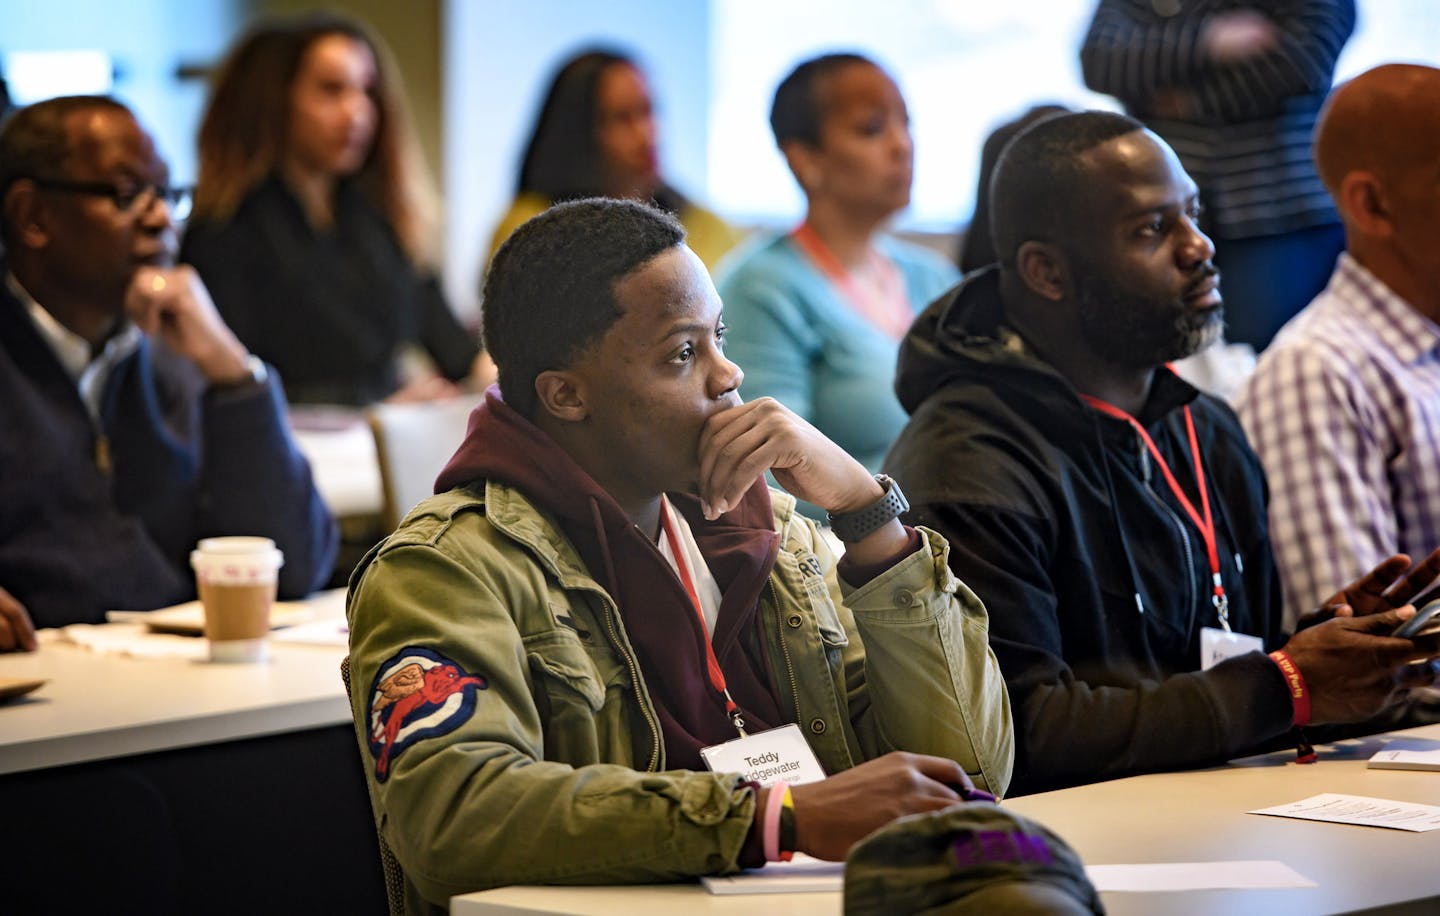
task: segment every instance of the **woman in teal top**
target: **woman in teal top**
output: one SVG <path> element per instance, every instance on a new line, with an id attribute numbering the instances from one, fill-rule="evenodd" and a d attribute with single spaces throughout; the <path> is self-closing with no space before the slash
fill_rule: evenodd
<path id="1" fill-rule="evenodd" d="M 722 268 L 718 286 L 725 308 L 727 355 L 746 372 L 741 392 L 747 400 L 770 395 L 801 415 L 874 471 L 908 418 L 892 391 L 899 342 L 916 314 L 960 277 L 954 266 L 937 255 L 882 234 L 885 223 L 910 202 L 913 150 L 905 104 L 893 80 L 873 62 L 854 54 L 834 54 L 803 62 L 779 85 L 770 118 L 778 144 L 807 199 L 806 219 L 795 231 L 741 251 Z"/>

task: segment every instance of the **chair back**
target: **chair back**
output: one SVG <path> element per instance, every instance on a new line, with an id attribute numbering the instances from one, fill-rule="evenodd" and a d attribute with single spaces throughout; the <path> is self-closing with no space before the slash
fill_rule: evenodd
<path id="1" fill-rule="evenodd" d="M 379 831 L 377 822 L 376 833 L 386 893 L 389 916 L 405 916 L 405 885 L 403 869 L 383 836 Z M 340 662 L 340 672 L 347 696 L 350 700 L 353 709 L 353 697 L 351 691 L 350 659 L 347 654 Z M 361 752 L 361 766 L 367 766 L 369 762 Z M 357 729 L 363 732 L 365 728 L 365 723 L 357 723 Z"/>
<path id="2" fill-rule="evenodd" d="M 435 479 L 464 439 L 470 412 L 482 401 L 483 395 L 465 395 L 447 400 L 413 403 L 379 404 L 368 409 L 367 416 L 375 441 L 382 483 L 384 523 L 392 531 L 413 506 L 432 494 Z"/>

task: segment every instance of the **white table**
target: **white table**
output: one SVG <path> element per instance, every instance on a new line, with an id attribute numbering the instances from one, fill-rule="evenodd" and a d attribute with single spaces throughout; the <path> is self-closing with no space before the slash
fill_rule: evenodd
<path id="1" fill-rule="evenodd" d="M 97 654 L 70 644 L 46 643 L 39 652 L 0 654 L 0 676 L 50 681 L 24 698 L 0 705 L 0 775 L 347 723 L 352 718 L 338 670 L 345 648 L 272 643 L 269 663 L 226 665 L 175 659 L 141 659 Z M 336 589 L 306 599 L 319 617 L 344 620 L 344 590 Z"/>
<path id="2" fill-rule="evenodd" d="M 1073 845 L 1088 864 L 1264 859 L 1280 859 L 1320 886 L 1310 889 L 1197 891 L 1167 894 L 1104 894 L 1107 909 L 1117 916 L 1163 912 L 1167 914 L 1306 914 L 1337 913 L 1425 900 L 1413 912 L 1440 913 L 1440 831 L 1421 833 L 1244 814 L 1330 791 L 1440 806 L 1440 773 L 1368 769 L 1365 761 L 1384 745 L 1386 736 L 1374 736 L 1320 748 L 1321 761 L 1312 765 L 1295 765 L 1293 752 L 1242 759 L 1212 770 L 1148 775 L 1014 799 L 1007 807 L 1045 823 Z M 1440 740 L 1440 725 L 1396 734 Z"/>
<path id="3" fill-rule="evenodd" d="M 0 912 L 7 892 L 21 897 L 54 886 L 74 911 L 110 912 L 118 899 L 144 910 L 106 880 L 114 837 L 132 844 L 139 862 L 173 861 L 175 875 L 163 865 L 161 878 L 142 873 L 133 894 L 173 892 L 181 912 L 340 912 L 357 916 L 385 913 L 378 850 L 357 743 L 339 670 L 343 647 L 288 644 L 272 640 L 268 663 L 224 665 L 173 658 L 137 658 L 100 654 L 72 645 L 47 641 L 37 653 L 0 655 L 0 677 L 50 679 L 37 692 L 0 705 L 0 798 L 20 805 L 38 799 L 110 799 L 113 787 L 145 801 L 172 833 L 157 845 L 154 822 L 139 842 L 114 810 L 93 810 L 51 823 L 32 812 L 25 830 L 0 832 L 0 853 L 40 858 L 8 879 L 19 882 L 0 891 Z M 344 591 L 339 589 L 309 598 L 317 617 L 343 622 Z M 74 824 L 80 819 L 100 842 L 77 842 Z M 25 838 L 25 850 L 6 849 L 6 839 Z"/>
<path id="4" fill-rule="evenodd" d="M 1004 806 L 1047 824 L 1076 848 L 1087 864 L 1127 864 L 1255 859 L 1280 859 L 1320 886 L 1310 889 L 1193 891 L 1170 893 L 1104 893 L 1103 901 L 1111 914 L 1222 914 L 1226 916 L 1341 913 L 1370 908 L 1397 914 L 1440 912 L 1440 831 L 1421 833 L 1249 815 L 1247 810 L 1290 802 L 1327 791 L 1440 805 L 1440 773 L 1366 769 L 1365 761 L 1386 742 L 1379 736 L 1321 748 L 1321 762 L 1307 766 L 1293 764 L 1293 752 L 1246 759 L 1208 770 L 1140 776 L 1009 800 Z M 511 887 L 453 898 L 453 916 L 495 916 L 499 914 L 691 914 L 839 914 L 840 893 L 733 897 L 712 896 L 697 884 L 633 887 Z M 1440 725 L 1396 734 L 1440 740 Z"/>

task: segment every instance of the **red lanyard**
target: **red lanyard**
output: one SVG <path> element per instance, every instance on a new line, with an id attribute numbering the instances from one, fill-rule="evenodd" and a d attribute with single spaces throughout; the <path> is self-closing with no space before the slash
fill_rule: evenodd
<path id="1" fill-rule="evenodd" d="M 1201 510 L 1197 511 L 1194 505 L 1182 489 L 1151 437 L 1139 421 L 1123 410 L 1097 398 L 1087 395 L 1080 396 L 1091 407 L 1111 417 L 1127 421 L 1142 439 L 1154 461 L 1159 466 L 1170 489 L 1200 533 L 1206 548 L 1212 579 L 1212 601 L 1223 629 L 1229 633 L 1228 602 L 1221 576 L 1216 534 L 1204 473 L 1202 457 L 1190 408 L 1186 406 L 1184 411 L 1195 476 L 1200 496 Z"/>
<path id="2" fill-rule="evenodd" d="M 738 706 L 729 694 L 723 672 L 715 655 L 701 603 L 670 516 L 670 508 L 667 501 L 662 503 L 661 521 L 663 530 L 676 564 L 678 576 L 689 598 L 705 637 L 705 648 L 709 680 L 716 691 L 724 696 L 726 712 L 742 737 L 746 736 L 743 719 Z"/>
<path id="3" fill-rule="evenodd" d="M 803 223 L 792 232 L 792 239 L 832 283 L 839 287 L 855 309 L 873 325 L 894 339 L 900 340 L 909 329 L 915 317 L 894 264 L 887 258 L 875 253 L 873 255 L 881 288 L 876 296 L 861 288 L 852 275 L 831 252 L 808 223 Z"/>

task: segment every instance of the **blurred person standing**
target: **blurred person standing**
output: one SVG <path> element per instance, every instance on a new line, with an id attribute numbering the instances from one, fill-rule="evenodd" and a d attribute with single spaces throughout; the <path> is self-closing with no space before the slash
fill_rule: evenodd
<path id="1" fill-rule="evenodd" d="M 577 53 L 561 65 L 548 88 L 523 157 L 514 200 L 494 232 L 490 248 L 490 259 L 517 227 L 557 202 L 588 197 L 647 200 L 676 215 L 686 229 L 689 245 L 710 269 L 741 239 L 741 234 L 712 212 L 694 202 L 663 179 L 660 166 L 658 128 L 648 79 L 633 58 L 614 50 L 596 49 Z"/>
<path id="2" fill-rule="evenodd" d="M 385 399 L 416 400 L 456 393 L 455 383 L 489 384 L 494 372 L 473 334 L 461 327 L 444 300 L 428 260 L 427 240 L 433 196 L 411 133 L 395 68 L 382 44 L 357 23 L 328 13 L 261 23 L 238 42 L 218 72 L 199 136 L 199 174 L 194 213 L 184 238 L 180 257 L 200 270 L 222 314 L 244 343 L 284 372 L 291 402 L 361 406 Z M 417 343 L 433 361 L 440 374 L 404 381 L 399 362 L 403 347 Z"/>
<path id="3" fill-rule="evenodd" d="M 721 270 L 718 285 L 729 326 L 728 353 L 746 371 L 745 399 L 771 396 L 811 423 L 873 472 L 907 419 L 892 389 L 898 345 L 918 311 L 960 277 L 954 266 L 937 255 L 885 235 L 887 222 L 910 203 L 914 151 L 906 105 L 894 80 L 878 65 L 857 53 L 827 54 L 801 63 L 779 84 L 770 113 L 775 138 L 807 200 L 806 215 L 799 228 L 750 248 Z"/>
<path id="4" fill-rule="evenodd" d="M 1332 82 L 1336 61 L 1355 24 L 1354 0 L 1100 0 L 1080 52 L 1085 83 L 1093 90 L 1113 95 L 1134 115 L 1168 142 L 1201 189 L 1205 229 L 1216 245 L 1215 263 L 1224 276 L 1228 339 L 1263 350 L 1279 327 L 1308 303 L 1324 286 L 1344 241 L 1340 220 L 1311 162 L 1310 145 L 1317 115 Z"/>

